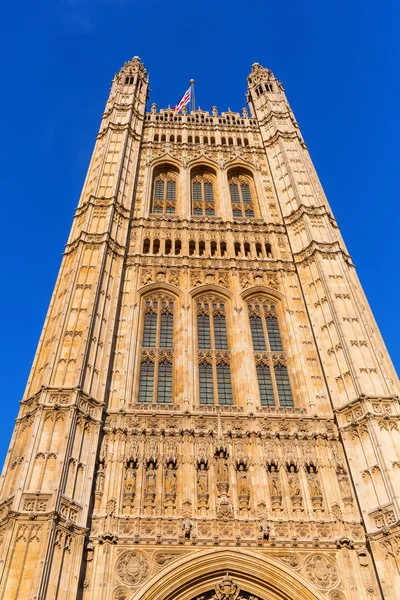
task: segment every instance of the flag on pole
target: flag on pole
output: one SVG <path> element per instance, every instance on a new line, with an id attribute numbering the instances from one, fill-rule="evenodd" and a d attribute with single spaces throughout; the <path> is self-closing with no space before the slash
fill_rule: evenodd
<path id="1" fill-rule="evenodd" d="M 185 93 L 181 99 L 176 105 L 173 109 L 175 111 L 180 112 L 182 108 L 190 102 L 191 98 L 191 86 Z"/>

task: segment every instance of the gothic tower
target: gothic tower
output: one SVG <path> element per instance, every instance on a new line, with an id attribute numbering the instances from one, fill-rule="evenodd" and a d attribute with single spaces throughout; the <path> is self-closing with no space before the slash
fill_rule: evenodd
<path id="1" fill-rule="evenodd" d="M 146 109 L 148 77 L 137 56 L 115 76 L 9 450 L 0 482 L 0 600 L 279 600 L 367 600 L 400 598 L 400 457 L 398 380 L 279 80 L 256 62 L 248 79 L 249 112 L 181 111 Z"/>

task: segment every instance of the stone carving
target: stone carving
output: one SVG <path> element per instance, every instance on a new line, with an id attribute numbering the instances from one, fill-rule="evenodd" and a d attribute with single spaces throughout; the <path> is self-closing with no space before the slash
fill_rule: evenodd
<path id="1" fill-rule="evenodd" d="M 129 596 L 129 590 L 126 588 L 122 586 L 118 586 L 114 591 L 113 598 L 116 600 L 127 600 Z"/>
<path id="2" fill-rule="evenodd" d="M 288 477 L 289 491 L 292 504 L 293 508 L 296 509 L 301 508 L 303 502 L 302 497 L 299 476 L 297 472 L 296 473 L 296 468 L 294 464 L 290 464 L 288 470 Z"/>
<path id="3" fill-rule="evenodd" d="M 156 465 L 154 461 L 150 460 L 147 464 L 145 475 L 145 485 L 144 504 L 147 514 L 151 514 L 154 507 L 155 502 L 156 490 Z"/>
<path id="4" fill-rule="evenodd" d="M 139 584 L 148 576 L 150 569 L 148 560 L 144 556 L 132 551 L 125 551 L 118 559 L 116 565 L 116 571 L 118 576 L 123 583 L 130 586 L 134 586 Z"/>
<path id="5" fill-rule="evenodd" d="M 269 481 L 271 500 L 272 508 L 277 509 L 281 507 L 282 503 L 282 491 L 279 474 L 277 466 L 273 463 L 271 463 L 268 468 L 269 474 Z"/>
<path id="6" fill-rule="evenodd" d="M 168 514 L 175 506 L 177 484 L 176 479 L 176 467 L 174 461 L 169 461 L 166 468 L 164 486 L 165 484 L 165 507 Z"/>
<path id="7" fill-rule="evenodd" d="M 314 585 L 322 589 L 328 589 L 334 586 L 338 580 L 338 574 L 334 563 L 328 559 L 325 555 L 317 554 L 311 556 L 306 560 L 305 567 L 305 574 L 309 581 Z"/>
<path id="8" fill-rule="evenodd" d="M 308 472 L 307 476 L 309 487 L 311 499 L 314 510 L 322 509 L 322 491 L 319 480 L 319 477 L 315 468 L 313 464 L 310 464 L 308 468 Z"/>
<path id="9" fill-rule="evenodd" d="M 237 468 L 237 483 L 239 504 L 239 508 L 241 512 L 246 512 L 249 506 L 249 501 L 250 497 L 248 480 L 246 466 L 242 461 Z"/>
<path id="10" fill-rule="evenodd" d="M 126 470 L 124 485 L 123 504 L 123 508 L 132 508 L 134 504 L 135 495 L 136 491 L 136 467 L 134 461 L 129 461 Z"/>
<path id="11" fill-rule="evenodd" d="M 298 569 L 301 565 L 300 557 L 296 554 L 288 554 L 286 555 L 281 555 L 277 556 L 278 560 L 282 561 L 283 562 L 289 566 L 294 569 Z"/>
<path id="12" fill-rule="evenodd" d="M 239 594 L 240 589 L 238 585 L 229 575 L 227 572 L 226 574 L 219 583 L 215 586 L 215 597 L 214 595 L 215 600 L 236 600 Z"/>
<path id="13" fill-rule="evenodd" d="M 334 590 L 330 592 L 329 596 L 329 600 L 346 600 L 346 596 L 345 595 L 342 591 L 338 590 Z"/>
<path id="14" fill-rule="evenodd" d="M 228 469 L 227 464 L 225 460 L 225 455 L 223 451 L 218 452 L 217 469 L 217 482 L 221 484 L 228 484 L 229 487 L 228 478 Z"/>
<path id="15" fill-rule="evenodd" d="M 190 539 L 192 530 L 193 528 L 193 524 L 191 520 L 187 518 L 187 519 L 184 520 L 182 524 L 182 528 L 185 539 Z"/>
<path id="16" fill-rule="evenodd" d="M 351 490 L 348 477 L 346 472 L 342 468 L 338 468 L 337 474 L 339 486 L 343 501 L 345 505 L 353 505 L 353 500 Z"/>
<path id="17" fill-rule="evenodd" d="M 228 478 L 228 466 L 226 461 L 227 453 L 221 449 L 216 452 L 216 476 L 217 482 L 216 484 L 218 492 L 218 499 L 219 497 L 217 508 L 218 515 L 222 517 L 226 517 L 230 515 L 232 511 L 232 508 L 230 503 L 228 494 L 230 485 Z"/>
<path id="18" fill-rule="evenodd" d="M 208 474 L 207 470 L 206 465 L 203 461 L 199 465 L 198 470 L 198 474 L 197 478 L 198 484 L 198 494 L 201 495 L 208 494 Z"/>
<path id="19" fill-rule="evenodd" d="M 179 553 L 162 552 L 161 553 L 157 553 L 155 557 L 155 561 L 157 565 L 164 566 L 168 564 L 173 560 L 174 560 L 179 557 Z"/>

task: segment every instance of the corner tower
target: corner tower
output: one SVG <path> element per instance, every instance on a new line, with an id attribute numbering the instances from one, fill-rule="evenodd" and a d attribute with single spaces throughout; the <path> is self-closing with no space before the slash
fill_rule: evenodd
<path id="1" fill-rule="evenodd" d="M 248 80 L 249 113 L 193 111 L 146 110 L 148 82 L 144 66 L 135 57 L 115 76 L 43 332 L 2 475 L 0 493 L 0 599 L 163 600 L 167 598 L 327 600 L 396 598 L 398 548 L 399 422 L 398 381 L 283 90 L 271 72 L 255 63 Z"/>

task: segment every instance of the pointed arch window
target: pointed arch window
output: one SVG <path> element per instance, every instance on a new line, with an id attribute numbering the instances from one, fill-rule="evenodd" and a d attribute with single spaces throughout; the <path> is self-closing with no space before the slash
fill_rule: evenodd
<path id="1" fill-rule="evenodd" d="M 204 296 L 196 300 L 197 314 L 197 349 L 199 384 L 199 399 L 201 405 L 233 405 L 230 364 L 230 354 L 228 344 L 228 340 L 225 309 L 225 302 L 214 296 Z"/>
<path id="2" fill-rule="evenodd" d="M 172 166 L 166 167 L 156 172 L 154 178 L 153 187 L 152 208 L 151 212 L 154 214 L 176 214 L 177 184 L 177 171 Z"/>
<path id="3" fill-rule="evenodd" d="M 192 212 L 194 216 L 215 216 L 215 205 L 214 182 L 214 178 L 211 173 L 208 172 L 196 173 L 192 178 Z"/>
<path id="4" fill-rule="evenodd" d="M 233 217 L 236 218 L 254 218 L 255 216 L 254 200 L 253 199 L 255 195 L 254 188 L 251 178 L 241 174 L 237 174 L 229 177 L 229 185 L 232 209 Z"/>
<path id="5" fill-rule="evenodd" d="M 139 403 L 157 403 L 164 404 L 172 402 L 173 384 L 173 359 L 174 355 L 173 344 L 174 322 L 174 302 L 171 297 L 160 293 L 144 299 L 143 324 L 138 400 Z"/>
<path id="6" fill-rule="evenodd" d="M 273 406 L 290 407 L 294 406 L 287 366 L 286 355 L 283 348 L 276 306 L 266 298 L 255 297 L 247 301 L 250 324 L 260 397 L 261 406 Z"/>

